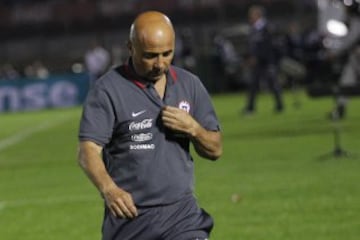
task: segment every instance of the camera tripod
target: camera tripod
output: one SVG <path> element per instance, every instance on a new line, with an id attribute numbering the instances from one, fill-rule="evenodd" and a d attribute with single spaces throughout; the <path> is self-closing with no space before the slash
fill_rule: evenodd
<path id="1" fill-rule="evenodd" d="M 342 148 L 341 143 L 341 139 L 342 125 L 341 121 L 342 116 L 340 115 L 345 114 L 340 112 L 338 107 L 336 107 L 334 111 L 331 112 L 331 116 L 330 116 L 333 122 L 334 147 L 332 151 L 320 157 L 320 160 L 325 160 L 331 158 L 356 158 L 356 155 L 348 152 Z M 352 91 L 346 91 L 346 89 L 341 89 L 341 93 L 344 95 L 350 96 L 354 96 L 356 94 L 355 93 L 352 88 Z M 337 90 L 335 96 L 335 101 L 339 94 L 340 90 Z"/>

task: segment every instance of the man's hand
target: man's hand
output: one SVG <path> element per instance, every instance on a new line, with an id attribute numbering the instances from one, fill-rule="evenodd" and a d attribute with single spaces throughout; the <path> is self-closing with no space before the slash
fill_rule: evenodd
<path id="1" fill-rule="evenodd" d="M 162 120 L 164 125 L 170 129 L 176 132 L 186 133 L 187 134 L 191 136 L 196 130 L 199 126 L 199 125 L 192 117 L 192 116 L 185 111 L 175 107 L 167 106 L 163 108 L 162 113 Z"/>
<path id="2" fill-rule="evenodd" d="M 162 120 L 164 125 L 175 132 L 179 132 L 187 134 L 187 135 L 194 145 L 197 153 L 201 156 L 208 159 L 215 160 L 221 156 L 222 152 L 222 144 L 221 135 L 220 131 L 210 131 L 205 129 L 189 114 L 185 111 L 175 107 L 167 106 L 162 110 Z"/>
<path id="3" fill-rule="evenodd" d="M 109 189 L 105 190 L 102 195 L 108 207 L 113 215 L 122 218 L 135 218 L 138 214 L 133 200 L 132 197 L 129 193 L 114 185 Z"/>
<path id="4" fill-rule="evenodd" d="M 81 167 L 97 188 L 99 190 L 103 197 L 112 214 L 119 217 L 126 218 L 133 218 L 137 216 L 137 210 L 130 194 L 118 187 L 108 173 L 106 169 L 103 161 L 101 157 L 102 147 L 93 142 L 89 141 L 82 141 L 79 145 L 78 162 Z"/>

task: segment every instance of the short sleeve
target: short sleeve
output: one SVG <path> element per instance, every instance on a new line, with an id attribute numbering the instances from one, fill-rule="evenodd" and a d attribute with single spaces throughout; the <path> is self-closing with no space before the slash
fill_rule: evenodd
<path id="1" fill-rule="evenodd" d="M 114 128 L 115 116 L 114 110 L 110 96 L 103 89 L 93 88 L 89 93 L 85 101 L 83 106 L 83 110 L 80 122 L 79 137 L 80 141 L 88 140 L 93 141 L 102 146 L 106 145 L 110 141 L 112 134 Z"/>
<path id="2" fill-rule="evenodd" d="M 199 79 L 197 79 L 195 86 L 195 93 L 194 102 L 195 104 L 193 116 L 205 129 L 213 131 L 219 131 L 220 129 L 220 125 L 210 96 L 208 92 L 205 87 Z"/>

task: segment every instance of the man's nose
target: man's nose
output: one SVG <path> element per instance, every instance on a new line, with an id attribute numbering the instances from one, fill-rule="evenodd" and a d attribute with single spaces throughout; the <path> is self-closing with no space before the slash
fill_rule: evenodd
<path id="1" fill-rule="evenodd" d="M 156 58 L 154 66 L 155 64 L 155 67 L 160 68 L 162 68 L 164 65 L 164 59 L 161 55 L 157 57 Z"/>

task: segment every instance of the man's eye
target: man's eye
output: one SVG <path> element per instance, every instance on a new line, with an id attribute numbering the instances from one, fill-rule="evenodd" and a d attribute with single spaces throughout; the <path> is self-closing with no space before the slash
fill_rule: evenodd
<path id="1" fill-rule="evenodd" d="M 156 57 L 156 55 L 152 54 L 144 54 L 143 57 L 147 59 L 151 59 Z"/>
<path id="2" fill-rule="evenodd" d="M 166 57 L 170 56 L 172 52 L 173 51 L 171 51 L 163 53 L 163 56 Z"/>

